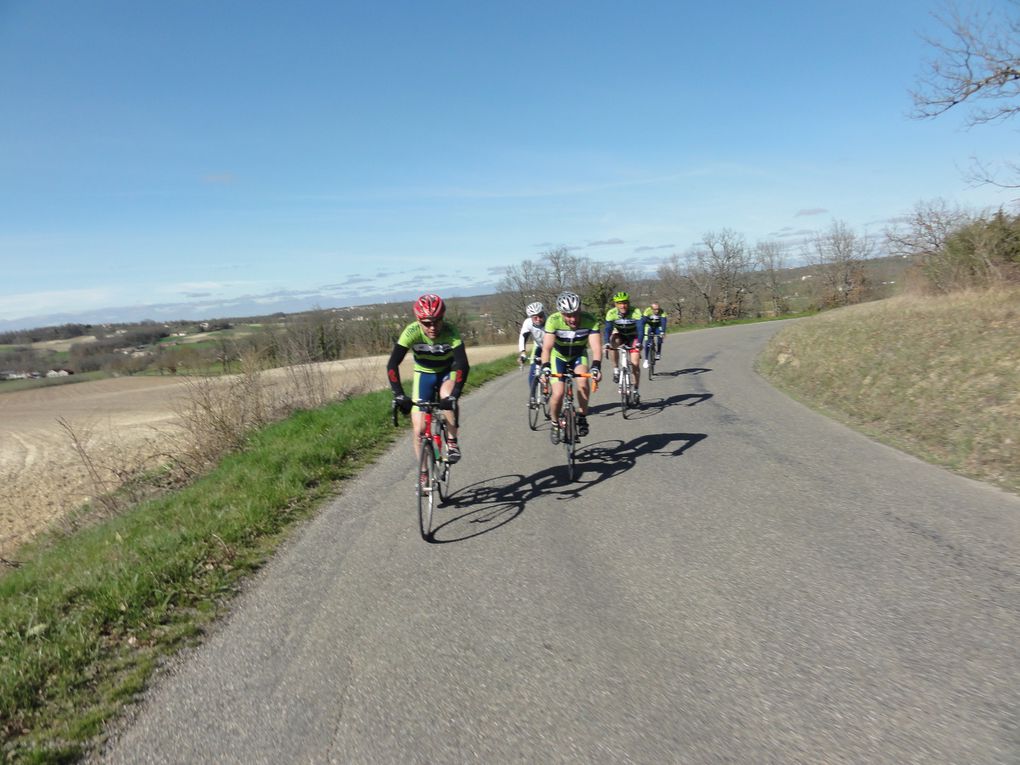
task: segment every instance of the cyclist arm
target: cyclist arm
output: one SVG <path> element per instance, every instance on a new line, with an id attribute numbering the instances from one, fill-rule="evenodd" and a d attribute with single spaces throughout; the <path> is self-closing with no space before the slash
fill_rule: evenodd
<path id="1" fill-rule="evenodd" d="M 397 343 L 394 346 L 387 364 L 387 375 L 391 390 L 394 396 L 401 396 L 404 392 L 401 383 L 399 367 L 409 349 Z"/>
<path id="2" fill-rule="evenodd" d="M 519 345 L 518 349 L 519 353 L 524 353 L 526 349 L 526 342 L 527 338 L 531 333 L 530 327 L 528 325 L 532 323 L 530 318 L 527 318 L 522 325 L 519 334 Z"/>
<path id="3" fill-rule="evenodd" d="M 454 381 L 454 387 L 450 394 L 455 398 L 459 398 L 469 373 L 469 363 L 467 358 L 466 349 L 462 342 L 452 349 L 453 355 L 453 361 L 451 367 L 451 377 Z"/>
<path id="4" fill-rule="evenodd" d="M 543 339 L 543 343 L 541 353 L 541 362 L 542 366 L 550 364 L 552 350 L 555 342 L 555 332 L 547 331 Z"/>
<path id="5" fill-rule="evenodd" d="M 601 369 L 602 360 L 602 349 L 600 341 L 600 336 L 598 332 L 593 332 L 588 336 L 589 344 L 589 349 L 591 356 L 589 367 Z"/>
<path id="6" fill-rule="evenodd" d="M 637 321 L 636 332 L 636 337 L 643 340 L 645 333 L 646 318 L 643 316 Z"/>
<path id="7" fill-rule="evenodd" d="M 615 323 L 607 318 L 605 321 L 602 334 L 603 336 L 603 345 L 609 346 L 612 333 L 615 326 Z"/>
<path id="8" fill-rule="evenodd" d="M 667 317 L 664 312 L 661 316 L 661 321 L 660 325 L 661 329 L 661 334 L 664 335 L 666 334 L 667 322 Z"/>

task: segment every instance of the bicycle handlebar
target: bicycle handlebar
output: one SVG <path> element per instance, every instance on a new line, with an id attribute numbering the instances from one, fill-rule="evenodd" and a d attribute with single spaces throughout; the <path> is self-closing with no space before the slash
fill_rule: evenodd
<path id="1" fill-rule="evenodd" d="M 459 401 L 448 402 L 445 398 L 438 401 L 430 400 L 412 400 L 412 405 L 418 407 L 420 411 L 427 412 L 442 410 L 454 412 L 455 424 L 459 424 Z M 391 405 L 392 413 L 392 418 L 394 426 L 398 426 L 398 418 L 399 408 L 395 399 Z"/>

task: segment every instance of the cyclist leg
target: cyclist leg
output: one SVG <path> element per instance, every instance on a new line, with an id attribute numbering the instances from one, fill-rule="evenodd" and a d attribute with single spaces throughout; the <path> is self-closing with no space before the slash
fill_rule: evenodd
<path id="1" fill-rule="evenodd" d="M 614 383 L 618 383 L 620 374 L 620 365 L 619 361 L 620 355 L 619 349 L 620 341 L 620 335 L 615 331 L 611 334 L 608 346 L 608 354 L 611 354 L 613 367 L 613 379 Z"/>
<path id="2" fill-rule="evenodd" d="M 589 435 L 589 426 L 587 418 L 590 396 L 590 379 L 585 377 L 581 377 L 576 380 L 577 412 L 577 421 L 578 435 L 583 437 Z M 579 374 L 586 374 L 589 370 L 587 355 L 583 355 L 574 361 L 574 373 Z"/>
<path id="3" fill-rule="evenodd" d="M 636 336 L 632 341 L 626 344 L 626 353 L 631 367 L 633 380 L 633 398 L 635 403 L 640 403 L 640 396 L 639 392 L 641 363 L 640 358 L 641 355 L 640 350 L 641 343 Z"/>
<path id="4" fill-rule="evenodd" d="M 454 411 L 445 410 L 440 414 L 444 417 L 446 424 L 447 458 L 452 465 L 461 459 L 461 452 L 458 439 L 459 429 Z M 439 389 L 439 397 L 444 398 L 452 394 L 455 383 L 449 372 L 443 376 Z"/>
<path id="5" fill-rule="evenodd" d="M 550 417 L 555 428 L 558 422 L 563 402 L 565 386 L 561 378 L 551 378 L 550 411 Z M 564 373 L 568 368 L 565 358 L 553 351 L 550 360 L 550 365 L 553 373 L 560 374 Z"/>

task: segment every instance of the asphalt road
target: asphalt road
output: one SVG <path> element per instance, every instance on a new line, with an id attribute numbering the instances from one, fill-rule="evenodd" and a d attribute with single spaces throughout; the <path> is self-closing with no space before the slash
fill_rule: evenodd
<path id="1" fill-rule="evenodd" d="M 567 482 L 562 448 L 527 428 L 523 375 L 509 375 L 466 398 L 463 407 L 463 459 L 454 472 L 452 505 L 440 511 L 436 544 L 422 542 L 415 523 L 411 442 L 405 440 L 350 485 L 266 569 L 208 641 L 165 674 L 103 757 L 106 762 L 354 763 L 569 762 L 626 763 L 1020 763 L 1020 499 L 932 467 L 823 418 L 776 391 L 752 370 L 753 357 L 779 325 L 762 324 L 669 336 L 659 378 L 641 385 L 645 406 L 635 419 L 623 420 L 607 384 L 597 395 L 577 481 Z"/>

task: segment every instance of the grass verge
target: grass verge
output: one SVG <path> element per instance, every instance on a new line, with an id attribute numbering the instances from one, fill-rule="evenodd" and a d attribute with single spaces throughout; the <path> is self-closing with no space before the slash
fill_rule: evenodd
<path id="1" fill-rule="evenodd" d="M 0 759 L 5 762 L 62 763 L 80 760 L 107 723 L 144 687 L 147 679 L 163 657 L 200 639 L 205 625 L 222 613 L 244 578 L 264 563 L 298 521 L 308 517 L 343 481 L 372 461 L 403 433 L 391 427 L 389 391 L 378 391 L 314 410 L 303 411 L 254 433 L 243 450 L 225 457 L 214 470 L 183 489 L 146 503 L 70 537 L 43 540 L 19 551 L 23 564 L 0 580 Z M 472 367 L 468 390 L 517 367 L 515 356 Z"/>
<path id="2" fill-rule="evenodd" d="M 759 362 L 759 370 L 779 387 L 800 400 L 895 447 L 968 476 L 1020 493 L 1020 289 L 1001 288 L 989 291 L 956 293 L 938 298 L 903 296 L 826 313 L 791 326 L 774 336 Z"/>

